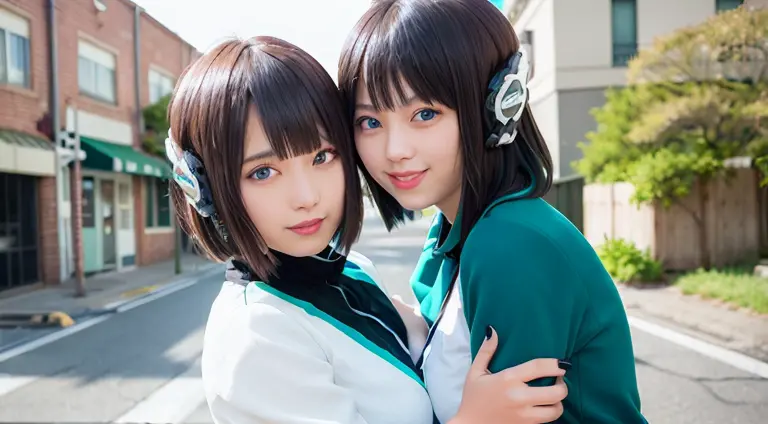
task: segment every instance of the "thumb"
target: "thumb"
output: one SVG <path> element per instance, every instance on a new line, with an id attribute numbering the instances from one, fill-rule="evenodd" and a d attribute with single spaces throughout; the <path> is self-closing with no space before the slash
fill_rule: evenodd
<path id="1" fill-rule="evenodd" d="M 475 357 L 474 361 L 470 369 L 469 374 L 473 376 L 477 376 L 484 375 L 489 373 L 488 368 L 493 356 L 494 355 L 498 345 L 498 339 L 497 334 L 493 328 L 494 327 L 488 326 L 486 332 L 486 336 L 484 341 Z"/>

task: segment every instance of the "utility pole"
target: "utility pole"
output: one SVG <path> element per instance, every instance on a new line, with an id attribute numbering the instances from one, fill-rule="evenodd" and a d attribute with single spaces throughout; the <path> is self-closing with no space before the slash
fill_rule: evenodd
<path id="1" fill-rule="evenodd" d="M 81 145 L 78 121 L 78 112 L 76 108 L 73 108 L 74 122 L 74 159 L 71 165 L 72 169 L 70 175 L 72 219 L 73 243 L 75 270 L 75 297 L 83 297 L 86 295 L 84 270 L 84 262 L 83 241 L 82 232 L 83 228 L 82 221 L 82 182 L 80 156 L 81 154 Z"/>
<path id="2" fill-rule="evenodd" d="M 172 217 L 173 221 L 175 230 L 175 249 L 174 256 L 175 274 L 177 275 L 182 273 L 181 259 L 182 241 L 182 231 L 179 224 L 174 212 Z M 173 184 L 173 182 L 170 183 Z"/>

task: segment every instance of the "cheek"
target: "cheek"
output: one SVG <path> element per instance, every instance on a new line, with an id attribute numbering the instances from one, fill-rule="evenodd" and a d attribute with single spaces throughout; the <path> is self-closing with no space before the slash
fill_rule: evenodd
<path id="1" fill-rule="evenodd" d="M 276 229 L 280 227 L 278 199 L 259 188 L 244 181 L 241 185 L 241 192 L 243 201 L 248 215 L 253 224 L 268 244 L 270 244 L 270 235 Z M 265 199 L 271 199 L 270 202 L 265 202 Z"/>
<path id="2" fill-rule="evenodd" d="M 355 139 L 356 150 L 362 161 L 366 169 L 370 172 L 374 174 L 383 169 L 383 163 L 385 160 L 385 154 L 384 149 L 386 140 L 380 139 L 382 137 L 362 136 L 356 136 Z"/>

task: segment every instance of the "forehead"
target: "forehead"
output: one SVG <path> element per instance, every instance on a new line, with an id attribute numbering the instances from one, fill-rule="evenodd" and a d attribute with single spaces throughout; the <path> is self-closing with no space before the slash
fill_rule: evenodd
<path id="1" fill-rule="evenodd" d="M 327 145 L 331 143 L 325 129 L 318 125 L 312 134 L 305 134 L 299 133 L 291 135 L 285 135 L 285 139 L 273 140 L 270 139 L 264 127 L 262 119 L 258 114 L 254 108 L 250 108 L 246 128 L 243 152 L 243 157 L 246 158 L 252 155 L 264 152 L 289 152 L 282 159 L 287 159 L 294 156 L 311 153 L 322 145 Z M 307 146 L 308 142 L 312 143 L 314 139 L 318 139 L 317 148 Z M 284 146 L 287 144 L 292 144 L 292 146 Z M 275 143 L 280 143 L 276 147 Z"/>
<path id="2" fill-rule="evenodd" d="M 260 118 L 254 107 L 249 108 L 249 109 L 245 135 L 244 150 L 244 155 L 247 156 L 260 152 L 271 149 L 271 145 L 265 131 Z"/>
<path id="3" fill-rule="evenodd" d="M 408 82 L 401 78 L 397 82 L 390 84 L 386 87 L 386 98 L 394 100 L 393 105 L 395 108 L 404 106 L 417 97 L 418 97 Z M 372 87 L 362 78 L 357 82 L 356 93 L 357 106 L 363 105 L 367 106 L 374 104 L 380 108 L 389 102 L 381 102 L 381 96 L 377 96 L 375 90 L 372 94 L 378 98 L 374 100 L 371 93 Z"/>

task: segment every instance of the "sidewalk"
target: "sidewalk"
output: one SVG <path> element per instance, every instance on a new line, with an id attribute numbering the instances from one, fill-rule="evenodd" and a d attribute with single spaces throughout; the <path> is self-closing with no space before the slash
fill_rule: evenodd
<path id="1" fill-rule="evenodd" d="M 683 295 L 676 287 L 646 288 L 638 288 L 621 285 L 617 286 L 629 315 L 670 326 L 682 332 L 738 352 L 768 363 L 768 316 L 760 315 L 747 311 L 739 310 L 727 305 L 693 296 Z"/>
<path id="2" fill-rule="evenodd" d="M 185 253 L 182 257 L 182 274 L 174 275 L 174 259 L 122 272 L 108 272 L 87 277 L 85 282 L 86 296 L 79 298 L 74 296 L 75 291 L 74 280 L 70 280 L 60 285 L 33 291 L 5 298 L 0 298 L 0 314 L 49 314 L 53 312 L 63 312 L 65 317 L 70 317 L 76 320 L 102 312 L 107 308 L 112 308 L 119 304 L 147 295 L 172 284 L 183 281 L 217 266 L 203 257 Z M 56 326 L 42 329 L 32 327 L 0 328 L 0 351 L 5 346 L 18 342 L 34 334 L 56 330 Z"/>

